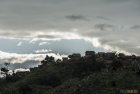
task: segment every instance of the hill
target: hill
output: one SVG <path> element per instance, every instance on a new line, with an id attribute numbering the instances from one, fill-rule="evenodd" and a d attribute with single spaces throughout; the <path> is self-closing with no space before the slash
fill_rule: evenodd
<path id="1" fill-rule="evenodd" d="M 128 56 L 122 53 L 108 52 L 106 53 L 102 52 L 96 53 L 93 51 L 86 51 L 85 56 L 81 56 L 80 54 L 75 54 L 77 53 L 67 56 L 70 58 L 64 58 L 60 61 L 59 59 L 55 61 L 54 57 L 45 56 L 47 57 L 45 59 L 41 61 L 41 65 L 37 67 L 33 68 L 30 69 L 30 72 L 19 72 L 12 74 L 14 75 L 8 75 L 7 73 L 6 77 L 1 79 L 0 82 L 0 94 L 137 94 L 139 93 L 140 85 L 140 59 L 139 57 L 134 55 Z"/>

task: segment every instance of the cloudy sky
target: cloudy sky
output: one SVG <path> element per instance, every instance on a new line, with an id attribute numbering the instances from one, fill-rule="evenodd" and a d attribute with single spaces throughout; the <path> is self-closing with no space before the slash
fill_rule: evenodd
<path id="1" fill-rule="evenodd" d="M 106 51 L 113 51 L 124 52 L 128 54 L 135 54 L 140 55 L 140 12 L 140 0 L 0 0 L 0 59 L 0 63 L 7 62 L 20 64 L 18 63 L 28 64 L 31 60 L 31 66 L 33 61 L 37 62 L 43 59 L 46 54 L 50 54 L 60 58 L 62 54 L 63 55 L 67 55 L 73 53 L 79 53 L 84 54 L 85 50 Z"/>

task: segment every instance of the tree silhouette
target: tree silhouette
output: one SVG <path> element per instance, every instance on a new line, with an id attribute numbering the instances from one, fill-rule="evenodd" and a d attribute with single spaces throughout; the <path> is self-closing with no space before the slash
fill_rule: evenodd
<path id="1" fill-rule="evenodd" d="M 8 70 L 8 66 L 11 64 L 6 62 L 4 63 L 4 67 L 1 68 L 1 72 L 3 72 L 6 77 L 7 77 L 9 69 Z"/>
<path id="2" fill-rule="evenodd" d="M 4 64 L 7 69 L 8 69 L 8 67 L 10 64 L 11 63 L 5 62 Z"/>

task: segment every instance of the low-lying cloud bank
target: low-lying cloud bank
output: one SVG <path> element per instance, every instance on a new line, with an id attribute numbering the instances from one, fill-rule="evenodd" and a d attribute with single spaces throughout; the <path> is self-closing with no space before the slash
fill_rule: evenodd
<path id="1" fill-rule="evenodd" d="M 10 69 L 14 70 L 12 69 L 25 68 L 35 67 L 40 64 L 41 64 L 40 61 L 42 61 L 45 57 L 47 55 L 55 57 L 55 59 L 62 59 L 62 57 L 66 57 L 66 55 L 62 55 L 53 53 L 41 54 L 23 54 L 9 53 L 0 51 L 0 65 L 1 67 L 5 65 L 2 65 L 6 62 L 11 63 L 9 67 L 9 69 Z"/>
<path id="2" fill-rule="evenodd" d="M 7 62 L 14 63 L 12 64 L 17 63 L 22 63 L 27 61 L 30 60 L 40 61 L 44 59 L 42 58 L 45 58 L 45 54 L 20 54 L 12 53 L 8 53 L 0 51 L 0 62 L 2 63 Z"/>
<path id="3" fill-rule="evenodd" d="M 68 56 L 66 55 L 62 55 L 53 53 L 39 54 L 23 54 L 9 53 L 4 52 L 0 51 L 0 63 L 9 62 L 13 64 L 16 63 L 22 63 L 28 61 L 40 61 L 44 59 L 46 55 L 55 57 L 55 59 L 62 59 L 62 57 Z"/>

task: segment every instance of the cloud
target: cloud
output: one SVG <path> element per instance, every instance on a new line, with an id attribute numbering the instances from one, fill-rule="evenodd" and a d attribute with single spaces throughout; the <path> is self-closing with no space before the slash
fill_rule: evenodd
<path id="1" fill-rule="evenodd" d="M 61 59 L 63 58 L 61 57 L 66 57 L 68 56 L 63 54 L 61 55 L 57 53 L 58 54 L 53 53 L 49 53 L 51 52 L 51 50 L 47 50 L 43 49 L 41 50 L 37 50 L 36 52 L 38 53 L 32 54 L 20 54 L 12 53 L 4 52 L 0 51 L 0 67 L 3 67 L 5 62 L 9 62 L 10 63 L 9 68 L 11 70 L 15 70 L 16 68 L 16 71 L 21 71 L 26 69 L 28 70 L 29 68 L 36 67 L 42 63 L 40 63 L 46 56 L 47 55 L 52 56 L 56 59 L 54 60 Z M 44 51 L 46 51 L 48 52 L 44 54 Z"/>
<path id="2" fill-rule="evenodd" d="M 21 46 L 22 44 L 21 40 L 17 45 L 17 46 Z"/>
<path id="3" fill-rule="evenodd" d="M 31 60 L 39 61 L 43 60 L 44 57 L 45 59 L 45 55 L 43 54 L 23 54 L 9 53 L 0 51 L 0 57 L 1 63 L 7 62 L 14 63 L 22 63 L 26 61 Z"/>
<path id="4" fill-rule="evenodd" d="M 139 32 L 133 31 L 133 33 L 130 29 L 130 27 L 121 28 L 121 26 L 105 23 L 103 24 L 96 24 L 90 29 L 88 29 L 85 31 L 81 29 L 81 30 L 79 29 L 75 31 L 69 30 L 65 31 L 59 30 L 48 30 L 42 31 L 30 32 L 31 35 L 26 36 L 18 35 L 18 32 L 17 34 L 18 38 L 20 37 L 24 39 L 25 38 L 29 39 L 30 44 L 31 43 L 35 43 L 37 41 L 45 41 L 52 40 L 59 41 L 63 39 L 71 40 L 72 39 L 83 39 L 92 43 L 94 47 L 102 48 L 106 50 L 111 51 L 113 50 L 128 53 L 133 53 L 140 54 L 138 51 L 140 49 L 136 49 L 136 47 L 139 43 Z M 126 43 L 118 42 L 118 40 L 129 41 Z M 46 36 L 44 35 L 49 36 L 47 35 L 52 36 L 51 38 L 45 37 Z M 38 37 L 39 35 L 43 35 L 43 37 Z M 135 38 L 132 38 L 132 36 L 135 36 Z M 128 37 L 123 37 L 126 35 Z M 32 58 L 34 58 L 33 56 Z M 12 38 L 12 35 L 11 36 Z"/>
<path id="5" fill-rule="evenodd" d="M 31 71 L 28 69 L 19 68 L 14 70 L 15 73 L 18 72 Z"/>
<path id="6" fill-rule="evenodd" d="M 20 63 L 13 63 L 15 64 L 11 63 L 9 66 L 9 69 L 11 70 L 20 69 L 18 68 L 27 69 L 35 67 L 39 67 L 37 66 L 41 64 L 40 61 L 30 60 Z M 0 65 L 1 66 L 3 66 L 3 64 Z"/>
<path id="7" fill-rule="evenodd" d="M 87 41 L 87 40 L 91 43 L 92 43 L 94 47 L 102 48 L 106 50 L 111 51 L 113 50 L 128 53 L 133 53 L 140 54 L 138 51 L 140 49 L 136 49 L 136 47 L 139 43 L 139 32 L 133 31 L 131 31 L 130 26 L 128 27 L 120 28 L 123 26 L 119 25 L 117 25 L 106 23 L 102 23 L 104 24 L 93 24 L 95 25 L 91 28 L 86 29 L 86 31 L 82 29 L 79 29 L 79 28 L 75 31 L 71 30 L 73 29 L 67 30 L 62 30 L 56 29 L 50 30 L 34 31 L 35 32 L 30 31 L 30 34 L 26 36 L 25 35 L 23 36 L 18 33 L 15 33 L 15 36 L 9 35 L 10 37 L 17 38 L 15 37 L 22 39 L 27 39 L 29 42 L 34 44 L 36 41 L 40 41 L 44 42 L 43 44 L 49 40 L 59 41 L 63 39 L 69 40 L 74 39 L 82 39 Z M 117 40 L 129 41 L 127 43 L 123 43 L 120 41 Z M 48 38 L 47 36 L 52 36 Z M 123 37 L 126 36 L 128 37 Z M 14 30 L 13 32 L 15 32 Z M 34 58 L 33 56 L 32 58 Z M 39 36 L 41 37 L 38 37 Z"/>
<path id="8" fill-rule="evenodd" d="M 77 34 L 73 33 L 69 30 L 61 30 L 53 29 L 49 29 L 47 30 L 33 31 L 27 31 L 25 32 L 29 32 L 24 35 L 21 31 L 21 34 L 20 31 L 9 31 L 11 32 L 4 30 L 6 31 L 0 31 L 0 38 L 13 39 L 18 39 L 22 40 L 20 39 L 25 40 L 29 40 L 31 41 L 29 42 L 34 44 L 35 41 L 42 40 L 56 40 L 65 39 L 63 38 L 68 39 L 75 39 L 75 38 L 79 39 L 79 36 Z M 4 33 L 7 32 L 6 34 Z"/>
<path id="9" fill-rule="evenodd" d="M 137 29 L 140 29 L 140 25 L 135 25 L 131 27 L 129 28 L 131 29 L 135 29 L 133 30 Z"/>
<path id="10" fill-rule="evenodd" d="M 94 28 L 95 26 L 95 28 L 100 30 L 105 31 L 109 29 L 114 29 L 112 28 L 116 27 L 110 24 L 95 24 Z"/>
<path id="11" fill-rule="evenodd" d="M 40 46 L 47 44 L 50 44 L 47 42 L 40 42 L 39 45 Z"/>
<path id="12" fill-rule="evenodd" d="M 38 54 L 45 54 L 53 51 L 50 49 L 42 49 L 40 50 L 36 50 L 35 53 Z"/>
<path id="13" fill-rule="evenodd" d="M 0 19 L 0 38 L 5 38 L 10 40 L 15 39 L 22 41 L 23 40 L 28 40 L 32 44 L 36 43 L 36 41 L 40 40 L 44 42 L 50 40 L 59 41 L 63 39 L 71 40 L 72 39 L 83 39 L 92 42 L 93 46 L 112 50 L 123 51 L 131 53 L 135 53 L 140 54 L 137 47 L 140 43 L 139 41 L 140 39 L 139 26 L 134 26 L 140 24 L 139 19 L 140 15 L 139 8 L 139 0 L 83 0 L 60 0 L 59 2 L 55 0 L 30 0 L 26 1 L 16 0 L 5 0 L 0 2 L 0 14 L 1 12 Z M 18 55 L 18 56 L 19 58 L 23 56 L 23 58 L 28 57 L 23 55 Z M 123 43 L 122 44 L 122 40 L 127 42 Z M 102 15 L 100 16 L 94 17 L 97 15 Z M 106 20 L 111 19 L 110 22 Z M 102 18 L 104 20 L 98 20 Z M 16 53 L 11 55 L 17 55 Z M 39 45 L 44 44 L 43 42 Z M 123 26 L 125 28 L 120 28 Z M 73 28 L 77 28 L 73 30 Z M 32 56 L 31 54 L 28 56 Z M 12 57 L 16 59 L 18 58 Z M 14 62 L 13 60 L 12 58 L 12 62 Z M 13 56 L 8 56 L 11 57 Z M 19 61 L 21 60 L 16 60 Z"/>
<path id="14" fill-rule="evenodd" d="M 9 53 L 0 51 L 0 63 L 3 64 L 5 62 L 14 63 L 12 64 L 19 63 L 23 63 L 29 61 L 33 61 L 31 60 L 35 61 L 38 61 L 39 62 L 45 58 L 46 54 L 23 54 Z M 57 59 L 60 58 L 61 60 L 62 56 L 66 56 L 64 55 L 63 55 L 52 53 L 46 53 L 48 54 L 46 55 L 53 56 Z"/>
<path id="15" fill-rule="evenodd" d="M 73 21 L 80 20 L 86 21 L 89 20 L 85 17 L 81 15 L 69 15 L 67 16 L 66 17 L 66 18 Z"/>
<path id="16" fill-rule="evenodd" d="M 106 21 L 110 21 L 110 19 L 106 17 L 100 16 L 95 16 L 99 19 L 106 20 Z"/>

